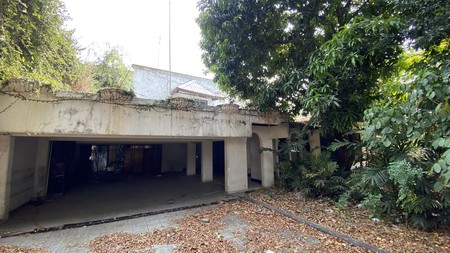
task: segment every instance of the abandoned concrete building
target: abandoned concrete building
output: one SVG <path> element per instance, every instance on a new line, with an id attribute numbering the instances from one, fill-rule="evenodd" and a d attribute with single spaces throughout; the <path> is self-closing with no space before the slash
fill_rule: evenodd
<path id="1" fill-rule="evenodd" d="M 277 158 L 273 152 L 260 152 L 260 148 L 277 149 L 278 140 L 288 137 L 288 128 L 284 118 L 279 113 L 263 114 L 255 110 L 242 109 L 236 104 L 217 105 L 225 96 L 210 81 L 186 75 L 171 73 L 171 80 L 167 86 L 167 72 L 140 66 L 133 66 L 135 70 L 135 95 L 116 89 L 104 89 L 95 94 L 50 91 L 43 86 L 14 79 L 0 89 L 0 218 L 5 221 L 11 211 L 34 199 L 42 199 L 55 194 L 63 195 L 67 190 L 82 183 L 105 180 L 114 181 L 122 176 L 147 177 L 155 178 L 172 174 L 199 177 L 199 184 L 215 180 L 221 182 L 226 193 L 245 192 L 251 179 L 266 187 L 274 185 L 274 168 Z"/>

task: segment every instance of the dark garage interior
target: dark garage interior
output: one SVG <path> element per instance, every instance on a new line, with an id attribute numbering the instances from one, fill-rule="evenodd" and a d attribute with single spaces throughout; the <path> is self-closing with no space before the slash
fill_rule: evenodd
<path id="1" fill-rule="evenodd" d="M 171 165 L 163 170 L 163 144 L 103 144 L 80 143 L 73 141 L 52 141 L 49 163 L 49 172 L 47 196 L 61 195 L 74 188 L 94 184 L 109 184 L 138 177 L 142 179 L 153 177 L 172 177 L 177 178 L 186 175 L 186 166 L 181 160 L 181 166 L 175 168 Z M 215 180 L 223 181 L 224 175 L 224 141 L 217 141 L 213 143 L 213 175 Z M 201 146 L 198 142 L 196 145 L 196 176 L 200 179 L 201 167 Z M 184 159 L 187 154 L 181 154 L 179 158 Z M 169 157 L 166 159 L 178 159 L 173 157 Z M 181 150 L 176 153 L 182 153 L 185 150 Z"/>
<path id="2" fill-rule="evenodd" d="M 67 224 L 88 222 L 117 217 L 124 217 L 137 214 L 214 202 L 231 197 L 224 193 L 224 141 L 213 142 L 213 168 L 214 180 L 210 182 L 202 182 L 199 169 L 201 148 L 198 143 L 196 149 L 197 176 L 186 176 L 186 156 L 185 143 L 151 143 L 147 144 L 99 143 L 92 143 L 72 141 L 52 141 L 49 155 L 49 168 L 47 196 L 42 199 L 32 201 L 10 212 L 9 220 L 0 227 L 0 233 L 15 231 L 31 231 L 45 227 L 57 227 Z M 164 157 L 164 152 L 171 153 Z"/>

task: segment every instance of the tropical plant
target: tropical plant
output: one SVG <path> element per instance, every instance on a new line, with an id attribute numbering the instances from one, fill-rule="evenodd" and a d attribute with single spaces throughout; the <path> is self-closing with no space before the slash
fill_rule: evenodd
<path id="1" fill-rule="evenodd" d="M 265 108 L 278 107 L 294 118 L 300 112 L 311 115 L 311 125 L 320 127 L 327 140 L 334 139 L 342 143 L 353 140 L 348 133 L 363 121 L 362 147 L 365 159 L 363 165 L 352 170 L 351 189 L 345 196 L 359 198 L 376 214 L 403 220 L 424 228 L 449 224 L 448 214 L 450 191 L 450 53 L 450 27 L 448 23 L 450 15 L 450 2 L 442 0 L 293 1 L 274 0 L 252 1 L 224 1 L 202 0 L 199 5 L 201 13 L 198 21 L 202 30 L 202 43 L 205 63 L 215 75 L 220 85 L 236 95 L 249 99 Z M 331 178 L 332 166 L 315 167 L 310 157 L 287 162 L 281 165 L 285 185 L 294 189 L 312 189 L 316 192 L 322 192 L 317 187 L 324 183 L 317 178 Z M 332 175 L 347 176 L 352 166 L 340 166 Z"/>
<path id="2" fill-rule="evenodd" d="M 380 201 L 393 207 L 397 215 L 405 219 L 410 219 L 414 225 L 426 228 L 449 223 L 450 189 L 450 110 L 449 102 L 450 94 L 449 78 L 450 74 L 450 43 L 449 39 L 444 39 L 440 44 L 422 52 L 422 57 L 411 65 L 404 76 L 407 77 L 400 89 L 408 97 L 400 102 L 394 98 L 386 100 L 386 104 L 376 106 L 366 111 L 365 118 L 365 130 L 363 134 L 363 140 L 368 149 L 371 166 L 385 175 L 381 182 L 376 182 L 374 189 L 362 188 L 367 197 L 382 194 Z M 368 173 L 366 168 L 362 173 Z"/>
<path id="3" fill-rule="evenodd" d="M 278 151 L 280 157 L 285 158 L 278 164 L 277 169 L 279 172 L 279 182 L 280 186 L 290 190 L 303 192 L 306 196 L 317 197 L 321 196 L 335 199 L 346 190 L 346 182 L 345 178 L 347 177 L 335 162 L 330 159 L 330 153 L 324 152 L 317 154 L 313 154 L 305 148 L 307 132 L 308 128 L 299 128 L 292 131 L 292 138 L 287 142 L 283 143 Z M 292 155 L 296 156 L 291 159 Z"/>

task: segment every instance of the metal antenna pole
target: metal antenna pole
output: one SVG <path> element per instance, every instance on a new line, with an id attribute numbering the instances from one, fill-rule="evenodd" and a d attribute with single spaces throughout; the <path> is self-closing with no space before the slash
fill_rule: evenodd
<path id="1" fill-rule="evenodd" d="M 158 63 L 157 61 L 158 65 L 157 65 L 159 69 L 160 67 L 160 57 L 161 43 L 161 35 L 159 36 L 158 47 Z"/>
<path id="2" fill-rule="evenodd" d="M 171 0 L 169 0 L 169 82 L 168 89 L 169 89 L 168 93 L 169 95 L 171 91 L 172 81 L 172 75 L 171 60 L 172 56 L 171 58 Z"/>

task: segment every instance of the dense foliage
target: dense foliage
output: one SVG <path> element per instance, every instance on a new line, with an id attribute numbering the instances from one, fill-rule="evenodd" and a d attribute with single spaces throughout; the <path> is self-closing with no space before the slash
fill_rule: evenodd
<path id="1" fill-rule="evenodd" d="M 417 57 L 410 67 L 403 72 L 403 81 L 399 89 L 407 96 L 399 101 L 395 96 L 384 99 L 385 104 L 377 105 L 366 111 L 363 138 L 368 154 L 368 167 L 360 170 L 357 174 L 366 185 L 359 185 L 358 189 L 364 194 L 364 199 L 374 206 L 377 213 L 382 214 L 388 213 L 397 218 L 411 219 L 414 225 L 425 227 L 435 226 L 441 223 L 450 225 L 450 108 L 449 104 L 450 92 L 450 40 L 446 39 L 426 50 L 422 52 L 422 57 Z"/>
<path id="2" fill-rule="evenodd" d="M 204 51 L 204 62 L 216 76 L 216 81 L 224 88 L 235 95 L 248 99 L 263 109 L 277 107 L 296 116 L 301 110 L 321 114 L 327 113 L 332 119 L 347 120 L 341 124 L 324 124 L 325 116 L 317 120 L 317 124 L 322 123 L 323 127 L 330 128 L 330 132 L 346 130 L 358 119 L 362 119 L 362 113 L 366 102 L 360 103 L 371 96 L 371 83 L 354 85 L 358 79 L 350 83 L 345 82 L 356 76 L 347 76 L 337 87 L 320 84 L 314 84 L 316 77 L 310 70 L 311 54 L 318 51 L 323 44 L 332 39 L 334 35 L 346 27 L 345 25 L 356 17 L 376 15 L 385 8 L 380 1 L 299 1 L 277 0 L 249 1 L 221 1 L 203 0 L 199 5 L 201 12 L 198 22 L 202 30 L 201 46 Z M 379 35 L 380 31 L 372 33 L 366 40 L 356 42 L 360 52 L 364 53 L 370 50 L 368 40 Z M 368 68 L 363 64 L 372 59 L 354 59 L 348 62 L 343 60 L 334 64 L 352 64 Z M 346 91 L 335 92 L 344 86 L 354 94 L 360 96 L 354 101 L 348 101 Z M 383 61 L 383 55 L 378 54 L 381 49 L 376 49 L 371 57 Z M 364 33 L 364 27 L 347 29 L 354 33 Z M 324 89 L 329 91 L 326 97 L 322 95 Z M 321 80 L 326 79 L 325 75 L 321 75 Z M 344 43 L 356 43 L 349 40 Z M 364 82 L 368 78 L 360 77 Z M 319 104 L 320 108 L 315 107 Z"/>
<path id="3" fill-rule="evenodd" d="M 65 84 L 72 84 L 77 77 L 77 69 L 79 62 L 77 56 L 77 52 L 71 31 L 64 28 L 64 22 L 68 17 L 65 12 L 63 4 L 58 0 L 3 0 L 0 4 L 0 82 L 4 82 L 12 78 L 28 78 L 51 84 L 56 88 L 64 88 Z"/>
<path id="4" fill-rule="evenodd" d="M 79 50 L 73 37 L 73 31 L 66 29 L 64 23 L 69 17 L 62 2 L 58 0 L 5 0 L 0 3 L 0 83 L 4 83 L 13 78 L 26 78 L 50 85 L 55 89 L 71 89 L 79 91 L 92 92 L 104 87 L 118 87 L 131 91 L 133 74 L 131 69 L 124 64 L 122 52 L 116 47 L 108 48 L 95 62 L 81 61 L 78 57 Z"/>
<path id="5" fill-rule="evenodd" d="M 353 170 L 351 179 L 348 183 L 351 189 L 344 196 L 364 203 L 377 215 L 405 221 L 424 228 L 449 224 L 450 186 L 450 106 L 450 71 L 449 39 L 450 35 L 450 2 L 441 0 L 331 1 L 213 1 L 205 0 L 200 2 L 201 15 L 199 21 L 203 35 L 202 45 L 205 62 L 216 75 L 218 83 L 241 97 L 252 99 L 254 103 L 268 107 L 276 106 L 294 116 L 301 112 L 311 114 L 311 125 L 321 127 L 322 133 L 339 141 L 335 147 L 338 152 L 344 147 L 362 147 L 363 152 L 359 151 L 361 166 Z M 292 171 L 284 175 L 295 179 L 289 184 L 297 189 L 296 184 L 306 189 L 304 174 L 313 173 L 329 180 L 333 174 L 326 175 L 310 165 L 311 158 L 303 157 L 301 164 L 291 164 Z M 357 126 L 359 122 L 363 122 L 362 144 L 356 145 L 347 140 L 353 140 L 348 133 Z M 337 168 L 334 173 L 343 174 L 342 168 Z M 314 189 L 321 196 L 322 189 Z M 310 178 L 312 184 L 317 178 Z"/>
<path id="6" fill-rule="evenodd" d="M 302 141 L 298 140 L 282 144 L 279 151 L 281 156 L 289 156 L 289 153 L 295 150 L 295 158 L 291 159 L 285 159 L 278 164 L 277 166 L 279 185 L 286 189 L 302 192 L 307 196 L 314 197 L 326 197 L 336 199 L 347 189 L 346 179 L 346 175 L 342 175 L 336 162 L 332 161 L 329 153 L 321 153 L 317 155 L 312 154 L 304 148 Z"/>

